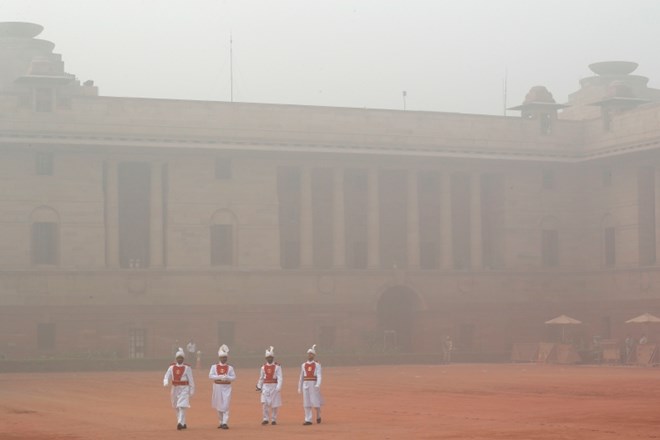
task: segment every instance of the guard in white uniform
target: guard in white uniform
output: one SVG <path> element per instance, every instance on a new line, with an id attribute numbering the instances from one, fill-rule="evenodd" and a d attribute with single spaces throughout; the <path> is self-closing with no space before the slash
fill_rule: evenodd
<path id="1" fill-rule="evenodd" d="M 321 364 L 315 361 L 316 354 L 315 345 L 307 351 L 308 361 L 302 364 L 298 387 L 298 393 L 303 395 L 303 404 L 305 415 L 305 420 L 303 425 L 312 425 L 312 408 L 316 408 L 316 422 L 321 424 L 321 407 L 324 402 L 320 389 L 322 378 L 322 373 Z"/>
<path id="2" fill-rule="evenodd" d="M 187 429 L 186 418 L 186 411 L 190 406 L 190 397 L 194 396 L 195 388 L 191 366 L 184 364 L 184 352 L 182 348 L 179 348 L 175 356 L 176 362 L 170 365 L 163 378 L 163 384 L 165 387 L 171 384 L 171 403 L 177 414 L 177 430 Z"/>
<path id="3" fill-rule="evenodd" d="M 212 391 L 212 407 L 217 410 L 219 418 L 219 429 L 228 429 L 229 410 L 232 391 L 232 382 L 236 379 L 234 368 L 227 364 L 229 348 L 223 344 L 218 351 L 219 363 L 212 365 L 209 374 L 209 378 L 213 380 Z"/>
<path id="4" fill-rule="evenodd" d="M 277 416 L 279 408 L 282 404 L 281 395 L 281 390 L 283 381 L 282 374 L 282 369 L 280 365 L 274 362 L 274 348 L 271 346 L 265 353 L 266 363 L 260 368 L 260 375 L 256 387 L 257 391 L 261 391 L 261 400 L 263 411 L 262 425 L 266 425 L 270 422 L 272 425 L 276 425 Z"/>

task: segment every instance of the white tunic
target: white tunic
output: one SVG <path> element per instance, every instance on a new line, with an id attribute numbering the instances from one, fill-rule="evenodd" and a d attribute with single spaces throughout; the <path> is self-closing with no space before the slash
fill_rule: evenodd
<path id="1" fill-rule="evenodd" d="M 171 383 L 176 379 L 174 376 L 174 368 L 178 366 L 186 368 L 178 381 L 187 381 L 188 385 L 178 385 L 172 384 L 171 391 L 171 401 L 173 408 L 190 408 L 190 397 L 194 396 L 195 388 L 193 377 L 192 369 L 189 365 L 185 364 L 180 365 L 172 364 L 165 373 L 163 380 L 163 385 L 166 386 Z"/>
<path id="2" fill-rule="evenodd" d="M 281 391 L 283 380 L 282 370 L 280 364 L 275 364 L 275 369 L 273 377 L 277 379 L 277 383 L 263 383 L 266 378 L 265 366 L 263 364 L 260 370 L 260 376 L 257 383 L 257 388 L 261 388 L 261 403 L 274 408 L 282 406 Z"/>
<path id="3" fill-rule="evenodd" d="M 209 374 L 209 379 L 216 381 L 230 382 L 223 384 L 213 383 L 212 388 L 212 396 L 211 403 L 213 408 L 220 412 L 228 412 L 231 400 L 232 388 L 231 382 L 235 380 L 236 376 L 233 367 L 226 364 L 219 363 L 212 365 Z M 224 374 L 218 374 L 217 369 L 218 366 L 227 367 L 227 372 Z"/>
<path id="4" fill-rule="evenodd" d="M 319 407 L 324 404 L 324 400 L 320 391 L 320 388 L 322 380 L 321 364 L 315 361 L 302 363 L 298 389 L 303 395 L 303 407 Z M 315 363 L 314 370 L 315 380 L 304 380 L 306 369 Z"/>

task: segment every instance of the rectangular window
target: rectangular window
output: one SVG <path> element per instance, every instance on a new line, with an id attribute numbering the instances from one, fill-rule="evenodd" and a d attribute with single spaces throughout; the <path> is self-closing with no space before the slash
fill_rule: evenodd
<path id="1" fill-rule="evenodd" d="M 32 263 L 40 265 L 56 265 L 58 261 L 58 240 L 57 238 L 58 224 L 53 222 L 36 222 L 32 224 Z"/>
<path id="2" fill-rule="evenodd" d="M 639 231 L 638 235 L 639 257 L 639 265 L 652 265 L 656 263 L 656 219 L 655 212 L 656 208 L 655 195 L 655 169 L 652 167 L 643 167 L 638 172 L 638 213 Z"/>
<path id="3" fill-rule="evenodd" d="M 210 235 L 211 257 L 211 266 L 231 266 L 233 263 L 233 225 L 211 225 Z"/>
<path id="4" fill-rule="evenodd" d="M 53 108 L 53 93 L 52 89 L 46 88 L 36 88 L 35 91 L 35 99 L 34 103 L 36 112 L 52 112 Z"/>
<path id="5" fill-rule="evenodd" d="M 56 330 L 55 323 L 39 323 L 37 327 L 37 346 L 39 350 L 51 350 L 55 349 L 56 343 Z"/>
<path id="6" fill-rule="evenodd" d="M 144 358 L 146 354 L 146 329 L 142 328 L 130 328 L 129 331 L 129 358 L 134 359 Z"/>
<path id="7" fill-rule="evenodd" d="M 218 180 L 226 180 L 232 178 L 232 164 L 231 159 L 227 158 L 215 158 L 215 178 Z"/>
<path id="8" fill-rule="evenodd" d="M 604 238 L 605 260 L 605 266 L 614 266 L 616 263 L 616 256 L 615 233 L 615 227 L 609 227 L 604 229 Z"/>
<path id="9" fill-rule="evenodd" d="M 217 326 L 218 332 L 218 346 L 225 344 L 231 347 L 235 341 L 235 323 L 232 321 L 219 321 Z"/>
<path id="10" fill-rule="evenodd" d="M 53 155 L 50 153 L 37 152 L 35 158 L 35 170 L 37 175 L 53 175 Z"/>
<path id="11" fill-rule="evenodd" d="M 558 242 L 558 230 L 542 230 L 542 262 L 543 266 L 550 267 L 554 267 L 558 266 L 559 261 Z"/>

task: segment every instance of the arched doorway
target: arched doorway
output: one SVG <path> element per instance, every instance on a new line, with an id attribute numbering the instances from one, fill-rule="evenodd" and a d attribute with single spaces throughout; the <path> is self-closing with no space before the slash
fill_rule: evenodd
<path id="1" fill-rule="evenodd" d="M 415 322 L 414 317 L 416 307 L 418 299 L 414 291 L 407 287 L 403 286 L 394 286 L 387 289 L 381 296 L 378 303 L 378 318 L 379 328 L 383 333 L 385 349 L 395 349 L 402 352 L 409 352 L 413 350 L 413 331 Z"/>

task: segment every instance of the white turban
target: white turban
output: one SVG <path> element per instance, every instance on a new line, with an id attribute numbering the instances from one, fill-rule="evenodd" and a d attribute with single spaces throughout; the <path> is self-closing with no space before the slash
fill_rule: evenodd
<path id="1" fill-rule="evenodd" d="M 307 350 L 307 353 L 311 353 L 315 355 L 316 355 L 316 349 L 315 351 L 316 345 L 315 343 L 311 348 Z"/>
<path id="2" fill-rule="evenodd" d="M 271 347 L 265 351 L 265 357 L 274 357 L 274 348 L 273 346 L 269 346 Z"/>
<path id="3" fill-rule="evenodd" d="M 228 356 L 229 350 L 228 346 L 224 344 L 219 348 L 218 355 L 220 357 L 224 357 Z"/>
<path id="4" fill-rule="evenodd" d="M 182 357 L 186 358 L 185 357 L 185 354 L 183 348 L 179 347 L 178 350 L 175 355 L 175 358 Z"/>

